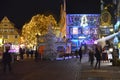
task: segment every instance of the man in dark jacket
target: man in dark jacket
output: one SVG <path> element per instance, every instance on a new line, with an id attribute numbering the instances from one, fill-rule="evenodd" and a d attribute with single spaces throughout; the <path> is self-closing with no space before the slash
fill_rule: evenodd
<path id="1" fill-rule="evenodd" d="M 6 72 L 7 66 L 8 68 L 11 73 L 11 65 L 12 57 L 9 51 L 10 49 L 10 47 L 6 47 L 6 50 L 3 54 L 2 63 L 3 61 L 3 71 Z"/>
<path id="2" fill-rule="evenodd" d="M 80 46 L 79 53 L 80 61 L 81 63 L 82 57 L 83 52 L 82 51 Z"/>
<path id="3" fill-rule="evenodd" d="M 95 68 L 97 68 L 97 64 L 99 69 L 100 68 L 101 56 L 101 51 L 102 51 L 100 46 L 96 46 L 95 50 L 95 54 L 96 60 Z"/>

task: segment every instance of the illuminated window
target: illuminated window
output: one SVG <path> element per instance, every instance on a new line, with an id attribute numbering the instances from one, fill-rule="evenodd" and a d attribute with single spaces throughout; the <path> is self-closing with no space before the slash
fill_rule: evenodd
<path id="1" fill-rule="evenodd" d="M 1 32 L 4 30 L 0 29 L 0 33 Z"/>
<path id="2" fill-rule="evenodd" d="M 14 29 L 9 29 L 10 32 L 14 32 Z"/>
<path id="3" fill-rule="evenodd" d="M 4 39 L 8 39 L 8 35 L 4 35 Z"/>
<path id="4" fill-rule="evenodd" d="M 8 29 L 4 29 L 4 32 L 8 32 Z"/>
<path id="5" fill-rule="evenodd" d="M 78 28 L 73 28 L 73 34 L 78 34 Z"/>

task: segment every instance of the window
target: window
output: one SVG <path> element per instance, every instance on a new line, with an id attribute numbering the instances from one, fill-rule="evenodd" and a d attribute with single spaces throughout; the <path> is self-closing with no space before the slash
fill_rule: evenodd
<path id="1" fill-rule="evenodd" d="M 73 34 L 78 34 L 78 28 L 73 28 Z"/>
<path id="2" fill-rule="evenodd" d="M 4 29 L 4 32 L 8 32 L 8 29 Z"/>
<path id="3" fill-rule="evenodd" d="M 0 33 L 1 32 L 4 30 L 0 29 Z"/>
<path id="4" fill-rule="evenodd" d="M 8 39 L 8 35 L 4 35 L 4 39 Z"/>
<path id="5" fill-rule="evenodd" d="M 17 34 L 16 36 L 15 34 L 15 38 L 18 38 Z"/>
<path id="6" fill-rule="evenodd" d="M 9 29 L 10 32 L 14 32 L 14 29 Z"/>

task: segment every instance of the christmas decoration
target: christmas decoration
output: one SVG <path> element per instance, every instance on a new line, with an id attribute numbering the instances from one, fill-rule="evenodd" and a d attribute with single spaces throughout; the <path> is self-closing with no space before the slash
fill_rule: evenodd
<path id="1" fill-rule="evenodd" d="M 54 38 L 56 38 L 55 35 L 52 30 L 52 26 L 49 26 L 48 28 L 48 32 L 45 36 L 45 41 L 46 45 L 45 46 L 45 50 L 43 55 L 43 59 L 55 60 L 57 56 L 57 52 L 55 46 L 56 39 Z"/>

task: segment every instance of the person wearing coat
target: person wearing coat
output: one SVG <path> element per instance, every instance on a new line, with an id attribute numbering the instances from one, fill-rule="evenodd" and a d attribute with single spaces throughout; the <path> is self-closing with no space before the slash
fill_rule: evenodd
<path id="1" fill-rule="evenodd" d="M 10 47 L 6 47 L 6 50 L 3 54 L 2 60 L 3 66 L 3 71 L 6 72 L 8 66 L 8 69 L 10 73 L 12 69 L 11 67 L 12 57 L 10 51 L 9 53 Z"/>
<path id="2" fill-rule="evenodd" d="M 82 59 L 82 55 L 83 53 L 81 47 L 80 48 L 78 53 L 79 55 L 80 61 L 80 63 Z"/>
<path id="3" fill-rule="evenodd" d="M 100 47 L 98 46 L 96 46 L 95 51 L 95 55 L 96 59 L 95 70 L 97 67 L 100 68 L 101 58 L 101 53 L 102 51 Z"/>

